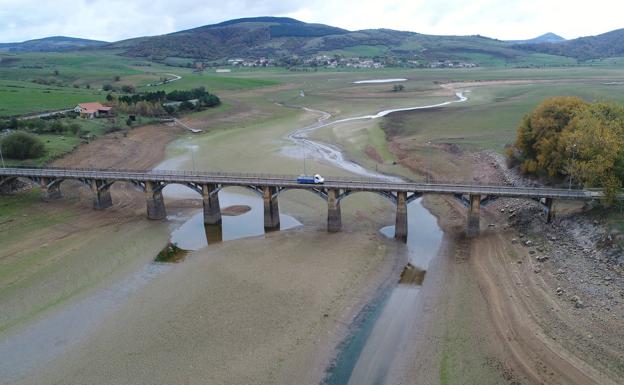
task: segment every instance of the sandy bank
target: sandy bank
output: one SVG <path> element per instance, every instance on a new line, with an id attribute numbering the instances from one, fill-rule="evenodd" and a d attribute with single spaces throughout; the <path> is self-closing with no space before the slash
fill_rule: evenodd
<path id="1" fill-rule="evenodd" d="M 66 355 L 55 360 L 49 368 L 23 380 L 22 384 L 63 384 L 78 383 L 101 384 L 305 384 L 318 383 L 333 348 L 342 338 L 345 326 L 370 291 L 392 274 L 402 245 L 374 233 L 363 232 L 331 234 L 310 229 L 273 233 L 264 237 L 225 243 L 191 254 L 185 261 L 151 282 L 108 320 L 96 333 Z"/>
<path id="2" fill-rule="evenodd" d="M 185 132 L 178 127 L 171 127 L 164 125 L 147 125 L 132 129 L 125 134 L 121 132 L 105 135 L 88 144 L 81 145 L 72 152 L 60 159 L 53 162 L 52 166 L 65 167 L 97 168 L 104 169 L 126 169 L 143 170 L 151 168 L 163 160 L 166 147 L 177 135 Z"/>

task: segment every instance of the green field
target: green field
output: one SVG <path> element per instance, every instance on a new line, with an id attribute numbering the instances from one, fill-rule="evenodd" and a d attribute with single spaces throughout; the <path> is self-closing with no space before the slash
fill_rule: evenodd
<path id="1" fill-rule="evenodd" d="M 35 84 L 31 82 L 7 80 L 0 79 L 0 117 L 18 115 L 44 111 L 71 108 L 80 102 L 91 101 L 103 101 L 105 96 L 102 92 L 91 90 Z"/>
<path id="2" fill-rule="evenodd" d="M 104 101 L 107 92 L 101 91 L 103 84 L 109 84 L 118 88 L 124 85 L 133 85 L 140 91 L 187 89 L 203 86 L 213 93 L 262 87 L 277 84 L 277 80 L 240 76 L 237 71 L 230 74 L 216 74 L 207 70 L 201 74 L 197 74 L 186 68 L 169 67 L 165 65 L 140 59 L 118 56 L 115 51 L 83 51 L 66 53 L 46 53 L 0 54 L 0 112 L 0 117 L 3 117 L 70 108 L 81 102 Z M 148 84 L 159 82 L 162 77 L 172 78 L 171 74 L 182 76 L 182 80 L 155 87 L 144 87 Z"/>
<path id="3" fill-rule="evenodd" d="M 393 114 L 381 119 L 333 129 L 325 129 L 314 134 L 323 140 L 338 143 L 354 158 L 366 163 L 371 161 L 363 152 L 374 150 L 383 161 L 381 168 L 395 160 L 388 150 L 385 135 L 407 137 L 416 142 L 431 142 L 455 144 L 470 150 L 490 149 L 501 152 L 504 145 L 513 141 L 518 121 L 544 98 L 557 95 L 576 95 L 590 101 L 601 100 L 624 101 L 624 86 L 617 83 L 624 80 L 624 60 L 599 60 L 586 67 L 571 66 L 547 67 L 554 64 L 573 65 L 572 61 L 544 54 L 534 54 L 530 62 L 516 64 L 547 65 L 543 68 L 507 68 L 503 67 L 463 69 L 391 69 L 374 70 L 320 69 L 310 72 L 295 72 L 280 68 L 232 68 L 232 72 L 217 74 L 212 68 L 198 74 L 187 68 L 173 67 L 140 59 L 120 57 L 113 51 L 87 51 L 61 54 L 37 53 L 13 55 L 3 54 L 0 64 L 0 117 L 73 107 L 79 102 L 104 100 L 106 93 L 99 90 L 104 83 L 118 87 L 124 84 L 135 85 L 139 92 L 161 90 L 189 89 L 201 86 L 223 98 L 223 106 L 194 114 L 192 118 L 204 121 L 246 108 L 259 112 L 255 122 L 268 124 L 295 113 L 276 106 L 274 102 L 331 112 L 333 120 L 374 113 L 386 109 L 433 104 L 453 99 L 451 91 L 442 92 L 441 83 L 471 82 L 456 88 L 465 92 L 470 101 L 438 109 Z M 63 153 L 79 142 L 79 138 L 50 136 L 45 139 L 50 155 L 33 163 L 40 164 Z M 405 92 L 391 92 L 392 84 L 353 84 L 354 81 L 377 78 L 406 78 Z M 88 121 L 78 120 L 86 133 L 97 136 L 105 133 L 110 124 L 103 120 Z M 249 126 L 250 122 L 236 118 L 211 123 L 211 130 Z M 349 50 L 355 56 L 384 51 L 382 46 L 358 46 Z M 173 74 L 183 78 L 158 86 L 145 87 Z M 247 91 L 262 88 L 267 90 L 260 93 Z M 304 91 L 306 97 L 300 98 L 299 91 Z M 281 84 L 285 87 L 268 88 Z"/>
<path id="4" fill-rule="evenodd" d="M 420 142 L 435 141 L 458 144 L 472 150 L 489 149 L 501 152 L 504 145 L 513 141 L 516 127 L 523 115 L 527 114 L 543 100 L 551 96 L 564 95 L 578 96 L 588 101 L 609 101 L 624 102 L 624 86 L 607 86 L 598 82 L 576 83 L 564 83 L 504 85 L 465 87 L 471 91 L 468 95 L 469 101 L 463 104 L 457 104 L 442 110 L 430 110 L 399 114 L 390 117 L 381 124 L 387 131 L 400 136 L 411 136 Z"/>

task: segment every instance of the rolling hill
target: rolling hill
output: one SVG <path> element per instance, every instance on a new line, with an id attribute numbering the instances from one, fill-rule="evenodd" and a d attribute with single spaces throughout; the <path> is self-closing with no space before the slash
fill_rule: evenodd
<path id="1" fill-rule="evenodd" d="M 14 43 L 0 43 L 0 51 L 17 52 L 53 52 L 73 50 L 77 49 L 98 47 L 109 43 L 101 41 L 61 36 L 53 36 L 40 39 L 37 39 Z"/>
<path id="2" fill-rule="evenodd" d="M 0 43 L 0 52 L 64 51 L 79 49 L 107 49 L 126 56 L 143 58 L 174 65 L 189 65 L 194 60 L 218 62 L 233 58 L 254 59 L 263 57 L 275 59 L 321 55 L 370 58 L 381 57 L 390 61 L 397 59 L 426 65 L 438 61 L 463 61 L 485 66 L 508 65 L 522 66 L 567 65 L 588 59 L 624 56 L 624 29 L 610 32 L 597 36 L 566 40 L 551 32 L 530 40 L 503 41 L 478 35 L 470 36 L 439 36 L 387 29 L 375 29 L 352 31 L 327 25 L 308 23 L 285 17 L 255 17 L 231 20 L 158 36 L 139 37 L 112 43 L 58 36 L 17 43 Z"/>
<path id="3" fill-rule="evenodd" d="M 523 44 L 514 46 L 516 48 L 533 52 L 572 57 L 581 60 L 587 60 L 601 58 L 624 56 L 624 29 L 620 29 L 595 36 L 583 37 L 558 43 Z"/>
<path id="4" fill-rule="evenodd" d="M 428 61 L 443 60 L 463 60 L 477 62 L 488 62 L 494 60 L 502 62 L 510 62 L 527 57 L 527 52 L 511 48 L 509 43 L 481 36 L 437 36 L 385 29 L 378 29 L 351 31 L 321 24 L 310 24 L 289 18 L 259 17 L 234 20 L 159 36 L 131 39 L 111 44 L 105 47 L 112 49 L 122 49 L 125 55 L 162 61 L 168 58 L 181 58 L 211 60 L 220 60 L 230 58 L 241 58 L 277 57 L 297 55 L 306 56 L 321 54 L 370 57 L 377 56 L 389 56 Z"/>
<path id="5" fill-rule="evenodd" d="M 532 39 L 522 40 L 509 40 L 506 42 L 513 44 L 528 44 L 551 43 L 557 43 L 561 42 L 566 41 L 566 39 L 558 35 L 549 32 L 549 33 L 544 34 Z"/>

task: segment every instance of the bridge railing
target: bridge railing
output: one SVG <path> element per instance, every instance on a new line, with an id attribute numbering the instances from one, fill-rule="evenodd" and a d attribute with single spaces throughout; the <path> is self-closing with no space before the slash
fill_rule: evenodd
<path id="1" fill-rule="evenodd" d="M 78 173 L 82 173 L 81 177 L 87 177 L 96 174 L 111 174 L 118 173 L 140 175 L 153 175 L 173 177 L 180 176 L 191 177 L 196 176 L 201 177 L 224 178 L 240 178 L 260 180 L 295 180 L 300 175 L 292 174 L 248 173 L 213 171 L 169 170 L 152 169 L 148 170 L 126 169 L 69 168 L 65 167 L 53 167 L 13 166 L 7 169 L 33 170 L 33 174 L 37 174 L 37 170 L 42 171 L 47 170 L 59 172 L 61 176 L 73 176 Z M 553 186 L 515 186 L 511 184 L 494 184 L 489 182 L 473 181 L 458 181 L 439 179 L 430 179 L 426 181 L 416 181 L 401 177 L 384 177 L 338 176 L 326 176 L 326 182 L 339 182 L 372 184 L 378 187 L 386 186 L 390 187 L 402 183 L 417 184 L 423 186 L 429 185 L 434 186 L 475 187 L 512 187 L 517 190 L 525 189 L 530 190 L 537 189 L 554 189 L 561 190 L 565 188 Z M 586 190 L 579 186 L 573 186 L 571 190 Z M 389 180 L 389 178 L 397 178 L 396 182 Z M 0 174 L 2 174 L 2 168 L 0 168 Z"/>

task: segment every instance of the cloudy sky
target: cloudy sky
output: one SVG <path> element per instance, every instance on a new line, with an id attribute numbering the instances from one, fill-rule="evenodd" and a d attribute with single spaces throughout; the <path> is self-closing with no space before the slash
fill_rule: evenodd
<path id="1" fill-rule="evenodd" d="M 140 36 L 162 34 L 236 18 L 267 15 L 293 17 L 303 21 L 323 23 L 352 30 L 382 27 L 431 34 L 478 34 L 501 39 L 521 39 L 534 37 L 546 32 L 554 32 L 568 38 L 598 34 L 624 27 L 624 2 L 616 0 L 577 1 L 573 0 L 283 0 L 279 1 L 249 0 L 0 0 L 0 42 L 11 42 L 56 35 L 62 35 L 111 41 Z"/>

